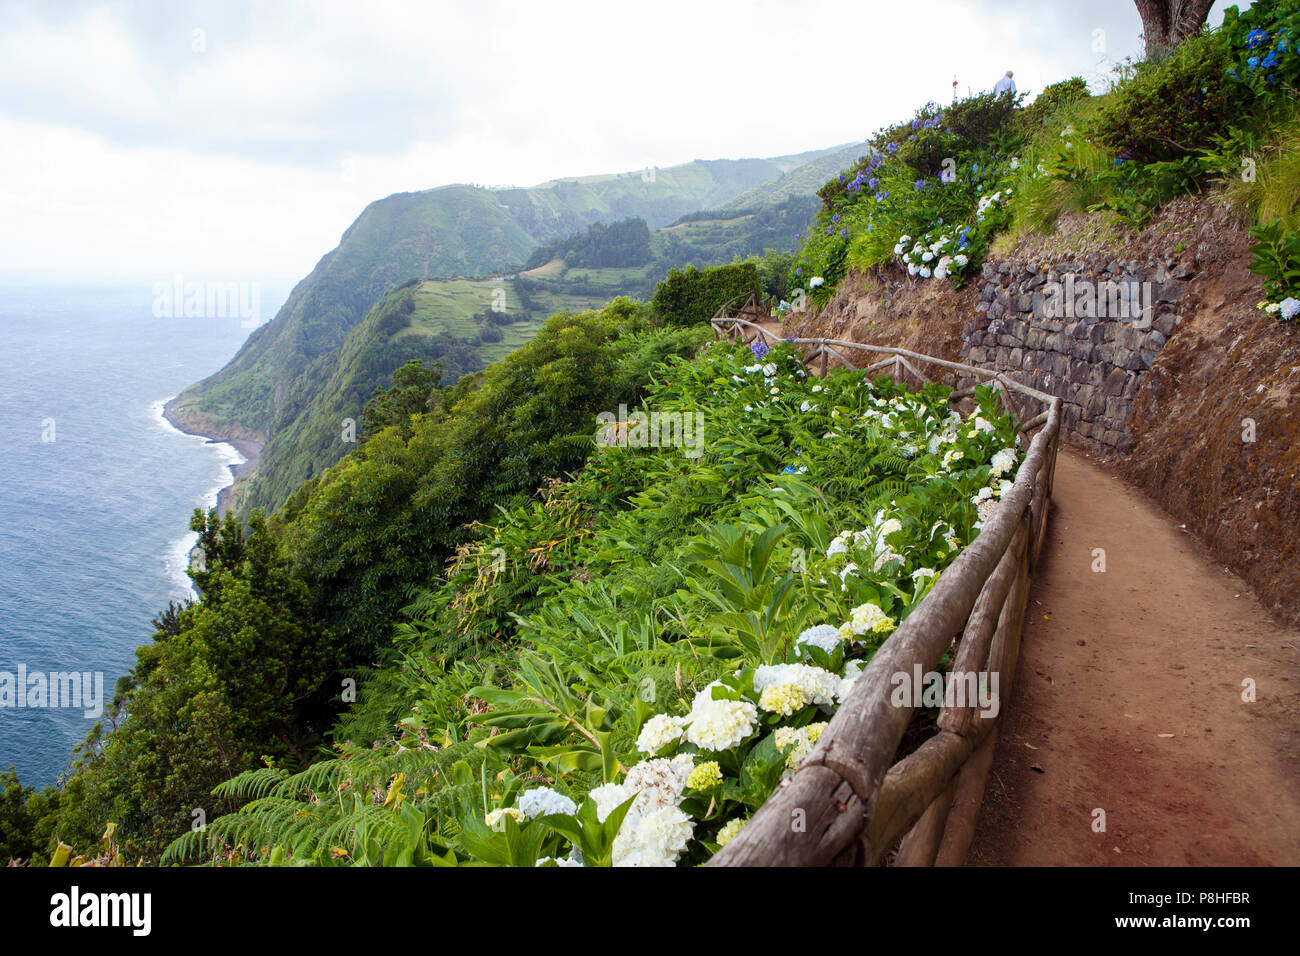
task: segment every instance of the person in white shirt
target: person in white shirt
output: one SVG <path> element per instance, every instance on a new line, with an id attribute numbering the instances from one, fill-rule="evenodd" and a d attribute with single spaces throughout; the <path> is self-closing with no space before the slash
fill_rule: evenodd
<path id="1" fill-rule="evenodd" d="M 1013 71 L 1008 70 L 1003 77 L 998 80 L 993 91 L 996 97 L 1005 93 L 1015 96 L 1017 89 L 1013 79 Z"/>

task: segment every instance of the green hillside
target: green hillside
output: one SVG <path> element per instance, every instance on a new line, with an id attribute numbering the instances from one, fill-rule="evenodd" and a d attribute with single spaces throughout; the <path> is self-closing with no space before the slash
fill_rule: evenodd
<path id="1" fill-rule="evenodd" d="M 854 143 L 823 151 L 816 158 L 792 167 L 780 177 L 758 185 L 735 196 L 720 205 L 720 209 L 730 211 L 776 204 L 795 197 L 816 195 L 818 190 L 829 180 L 858 161 L 861 157 L 871 151 L 867 143 Z"/>
<path id="2" fill-rule="evenodd" d="M 433 280 L 513 274 L 540 244 L 582 231 L 592 224 L 636 216 L 656 230 L 686 215 L 726 203 L 734 197 L 810 164 L 820 167 L 834 151 L 821 150 L 767 159 L 697 161 L 676 167 L 558 180 L 534 187 L 492 189 L 459 185 L 391 196 L 368 205 L 338 243 L 294 289 L 275 319 L 255 331 L 225 368 L 181 393 L 168 410 L 185 427 L 227 437 L 250 437 L 267 442 L 257 471 L 268 487 L 240 489 L 243 507 L 276 506 L 299 481 L 335 460 L 342 451 L 337 441 L 318 442 L 326 433 L 319 392 L 348 378 L 344 343 L 386 292 L 412 277 Z M 670 265 L 730 260 L 740 244 L 711 256 L 696 243 L 670 242 L 661 248 L 661 265 L 632 277 L 597 277 L 590 282 L 567 279 L 565 290 L 549 289 L 528 313 L 539 323 L 549 307 L 584 308 L 623 293 L 646 295 Z M 357 366 L 349 394 L 370 394 L 401 356 L 429 357 L 428 343 L 372 344 L 386 359 Z M 469 285 L 443 289 L 451 338 L 476 346 L 453 321 L 465 311 Z M 503 331 L 501 340 L 488 343 L 487 362 L 528 338 L 522 327 Z"/>
<path id="3" fill-rule="evenodd" d="M 345 423 L 350 420 L 359 434 L 363 408 L 378 384 L 386 384 L 394 371 L 409 360 L 441 364 L 446 385 L 502 359 L 535 336 L 551 313 L 592 310 L 615 297 L 623 285 L 615 274 L 609 285 L 600 284 L 602 276 L 583 284 L 592 290 L 586 294 L 573 293 L 563 280 L 529 284 L 527 279 L 443 280 L 414 281 L 384 296 L 348 335 L 339 349 L 310 366 L 286 400 L 300 411 L 277 432 L 258 469 L 257 480 L 241 487 L 241 509 L 273 506 L 287 499 L 297 488 L 356 447 Z M 520 284 L 533 286 L 521 294 Z"/>
<path id="4" fill-rule="evenodd" d="M 242 481 L 233 498 L 239 511 L 279 506 L 297 486 L 345 454 L 341 419 L 357 418 L 367 396 L 406 360 L 442 361 L 448 381 L 481 368 L 529 340 L 548 314 L 592 308 L 622 294 L 646 298 L 673 266 L 705 267 L 792 245 L 817 208 L 813 193 L 823 180 L 822 169 L 860 146 L 763 159 L 700 161 L 670 168 L 559 180 L 526 189 L 453 186 L 392 196 L 369 205 L 334 249 L 295 288 L 275 319 L 255 331 L 225 369 L 185 390 L 169 407 L 173 418 L 185 427 L 227 437 L 250 437 L 266 442 L 255 478 Z M 540 246 L 578 235 L 591 226 L 635 217 L 651 228 L 651 261 L 623 268 L 535 270 L 513 278 Z M 374 340 L 375 323 L 363 320 L 386 293 L 413 277 L 427 281 L 416 294 L 414 324 Z M 804 194 L 765 205 L 762 184 L 780 184 L 784 194 L 805 166 L 815 171 Z M 741 194 L 754 196 L 757 204 L 710 213 Z M 499 289 L 508 303 L 499 314 L 490 307 Z"/>

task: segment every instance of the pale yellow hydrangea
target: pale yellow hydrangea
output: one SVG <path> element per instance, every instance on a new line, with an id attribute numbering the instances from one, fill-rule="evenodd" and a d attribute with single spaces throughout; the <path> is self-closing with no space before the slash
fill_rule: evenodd
<path id="1" fill-rule="evenodd" d="M 788 716 L 803 708 L 809 701 L 798 686 L 792 683 L 784 683 L 769 686 L 762 691 L 759 701 L 760 708 L 769 712 Z"/>
<path id="2" fill-rule="evenodd" d="M 816 743 L 827 726 L 828 722 L 819 722 L 800 728 L 778 728 L 774 734 L 774 742 L 779 749 L 791 748 L 786 755 L 785 763 L 786 767 L 785 776 L 791 774 L 807 759 Z"/>
<path id="3" fill-rule="evenodd" d="M 869 633 L 883 634 L 888 633 L 895 627 L 895 621 L 887 616 L 879 607 L 870 603 L 865 603 L 853 609 L 849 625 L 854 635 L 863 635 Z"/>
<path id="4" fill-rule="evenodd" d="M 514 818 L 517 823 L 525 823 L 525 815 L 517 807 L 495 809 L 485 816 L 485 823 L 492 829 L 499 832 L 504 830 L 506 816 Z"/>
<path id="5" fill-rule="evenodd" d="M 740 831 L 743 827 L 746 821 L 740 818 L 734 818 L 726 823 L 720 830 L 717 836 L 717 845 L 724 846 L 732 840 Z"/>
<path id="6" fill-rule="evenodd" d="M 686 787 L 699 791 L 708 791 L 722 784 L 723 779 L 719 764 L 715 761 L 709 761 L 696 766 L 686 780 Z"/>

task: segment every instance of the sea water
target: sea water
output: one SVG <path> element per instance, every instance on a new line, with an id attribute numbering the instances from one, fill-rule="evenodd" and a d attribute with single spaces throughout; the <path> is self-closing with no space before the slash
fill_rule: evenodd
<path id="1" fill-rule="evenodd" d="M 148 284 L 115 288 L 42 288 L 0 285 L 0 683 L 6 674 L 102 673 L 106 706 L 116 680 L 134 666 L 135 648 L 152 640 L 151 619 L 171 601 L 193 596 L 185 570 L 195 535 L 187 529 L 193 509 L 213 507 L 218 491 L 231 482 L 230 465 L 244 460 L 231 446 L 182 433 L 161 418 L 163 402 L 226 364 L 251 330 L 238 318 L 158 318 L 152 313 L 153 292 Z M 94 725 L 93 707 L 49 706 L 0 706 L 0 771 L 12 764 L 26 785 L 53 784 L 67 769 L 71 750 Z M 263 315 L 272 315 L 284 296 L 263 291 Z"/>

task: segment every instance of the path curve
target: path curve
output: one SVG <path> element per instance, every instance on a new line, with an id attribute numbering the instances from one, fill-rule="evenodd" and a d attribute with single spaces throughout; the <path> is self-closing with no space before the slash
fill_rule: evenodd
<path id="1" fill-rule="evenodd" d="M 1245 865 L 1300 864 L 1300 633 L 1273 622 L 1240 579 L 1212 563 L 1196 540 L 1150 500 L 1080 452 L 1062 446 L 1058 459 L 1051 517 L 1031 592 L 1013 687 L 968 865 Z M 1242 701 L 1243 679 L 1255 680 L 1257 702 Z M 1094 831 L 1094 810 L 1105 810 L 1105 832 Z M 1092 571 L 1099 547 L 1105 551 L 1105 572 Z"/>

